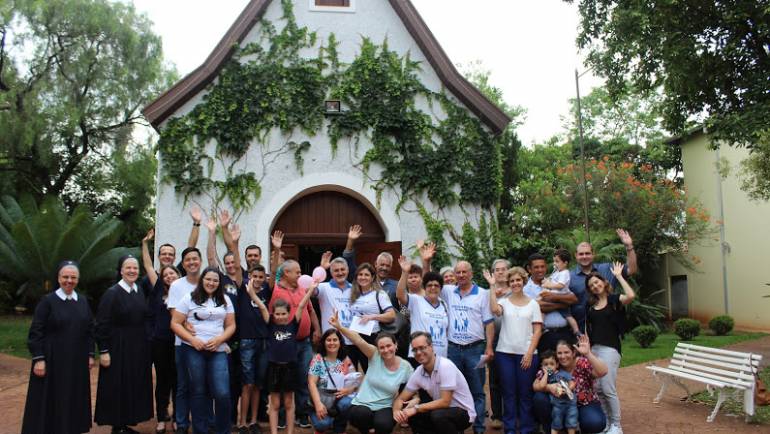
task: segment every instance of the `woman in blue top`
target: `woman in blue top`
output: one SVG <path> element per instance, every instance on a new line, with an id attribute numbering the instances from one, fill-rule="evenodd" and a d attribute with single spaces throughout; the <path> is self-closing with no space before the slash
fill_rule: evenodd
<path id="1" fill-rule="evenodd" d="M 157 273 L 154 268 L 148 246 L 148 242 L 154 238 L 154 231 L 152 228 L 142 240 L 142 261 L 148 281 L 152 287 L 148 300 L 151 318 L 151 342 L 152 362 L 155 369 L 155 394 L 156 416 L 157 421 L 156 432 L 166 432 L 166 422 L 172 420 L 168 412 L 169 399 L 176 394 L 176 370 L 174 352 L 174 335 L 170 327 L 171 315 L 166 304 L 168 293 L 171 283 L 180 278 L 180 272 L 172 265 L 163 265 Z M 177 430 L 174 425 L 173 430 Z"/>
<path id="2" fill-rule="evenodd" d="M 392 411 L 392 403 L 398 393 L 400 385 L 406 383 L 413 372 L 411 365 L 405 360 L 396 355 L 397 345 L 395 337 L 391 334 L 382 332 L 377 335 L 374 341 L 375 345 L 369 344 L 356 332 L 348 329 L 339 322 L 338 313 L 336 313 L 329 319 L 329 323 L 351 341 L 368 360 L 368 370 L 358 393 L 352 402 L 349 414 L 349 420 L 360 432 L 366 433 L 373 428 L 376 434 L 386 434 L 392 432 L 395 424 Z"/>

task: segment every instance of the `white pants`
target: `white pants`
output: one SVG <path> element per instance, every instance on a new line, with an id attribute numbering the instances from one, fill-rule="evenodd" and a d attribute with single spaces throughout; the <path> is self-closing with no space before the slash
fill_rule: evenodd
<path id="1" fill-rule="evenodd" d="M 599 345 L 592 345 L 592 352 L 608 366 L 608 373 L 604 376 L 597 379 L 596 383 L 597 393 L 603 409 L 607 417 L 609 424 L 620 426 L 621 412 L 620 402 L 617 394 L 616 385 L 617 372 L 620 364 L 621 356 L 616 349 L 607 346 Z"/>

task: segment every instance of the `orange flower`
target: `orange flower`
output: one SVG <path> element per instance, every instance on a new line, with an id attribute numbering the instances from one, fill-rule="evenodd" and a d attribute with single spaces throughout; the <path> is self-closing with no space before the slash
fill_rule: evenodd
<path id="1" fill-rule="evenodd" d="M 687 210 L 688 214 L 691 214 L 689 215 L 694 216 L 697 212 L 696 208 L 694 207 L 688 207 Z"/>

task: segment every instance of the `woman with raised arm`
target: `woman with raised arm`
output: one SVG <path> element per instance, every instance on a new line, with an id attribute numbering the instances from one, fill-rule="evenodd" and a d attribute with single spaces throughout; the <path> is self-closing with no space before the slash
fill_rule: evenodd
<path id="1" fill-rule="evenodd" d="M 398 258 L 403 273 L 397 285 L 397 297 L 400 304 L 408 309 L 410 321 L 410 334 L 420 331 L 429 333 L 432 338 L 432 343 L 435 353 L 440 356 L 447 357 L 448 346 L 447 335 L 449 323 L 447 307 L 445 302 L 439 298 L 444 282 L 439 273 L 429 272 L 422 277 L 421 284 L 424 290 L 424 294 L 407 293 L 407 282 L 410 276 L 413 266 L 410 260 L 403 255 Z M 413 352 L 410 345 L 408 356 L 408 360 L 414 369 L 420 364 L 414 359 Z"/>
<path id="2" fill-rule="evenodd" d="M 623 276 L 623 264 L 614 261 L 611 271 L 624 290 L 623 294 L 614 293 L 611 285 L 599 272 L 593 272 L 586 276 L 586 285 L 589 295 L 589 308 L 587 314 L 587 323 L 588 333 L 592 346 L 591 351 L 608 366 L 608 375 L 601 377 L 597 382 L 598 396 L 603 408 L 609 419 L 610 427 L 607 432 L 612 434 L 623 433 L 620 425 L 621 409 L 616 387 L 616 380 L 621 358 L 621 344 L 622 336 L 625 331 L 625 307 L 635 299 L 635 292 Z"/>
<path id="3" fill-rule="evenodd" d="M 41 299 L 37 306 L 29 332 L 28 344 L 32 359 L 32 363 L 21 434 L 71 434 L 88 432 L 91 427 L 91 415 L 90 370 L 94 364 L 94 348 L 92 315 L 86 298 L 75 291 L 79 278 L 79 269 L 74 261 L 64 261 L 58 266 L 57 277 L 59 289 Z"/>
<path id="4" fill-rule="evenodd" d="M 167 412 L 170 400 L 176 393 L 176 369 L 174 353 L 174 335 L 170 328 L 171 314 L 167 305 L 168 293 L 171 283 L 181 277 L 179 271 L 172 265 L 163 265 L 157 274 L 153 266 L 148 244 L 154 237 L 154 229 L 150 229 L 142 241 L 142 261 L 151 290 L 148 295 L 148 301 L 151 318 L 151 340 L 152 362 L 155 369 L 155 403 L 157 424 L 155 432 L 166 432 L 166 423 L 174 419 Z"/>
<path id="5" fill-rule="evenodd" d="M 399 387 L 407 382 L 413 371 L 410 364 L 396 355 L 397 345 L 395 337 L 387 333 L 379 333 L 374 340 L 375 345 L 368 343 L 357 333 L 343 326 L 336 313 L 328 320 L 330 324 L 350 340 L 369 361 L 369 368 L 357 395 L 353 400 L 349 415 L 350 422 L 363 434 L 374 428 L 375 434 L 386 434 L 392 432 L 395 424 L 392 412 L 392 404 L 399 391 Z"/>
<path id="6" fill-rule="evenodd" d="M 510 289 L 510 296 L 498 300 L 495 289 L 496 279 L 486 268 L 483 273 L 490 286 L 489 297 L 490 310 L 495 316 L 502 317 L 501 329 L 494 357 L 502 388 L 503 404 L 503 422 L 505 432 L 516 432 L 518 425 L 520 432 L 529 433 L 534 431 L 535 425 L 532 412 L 533 402 L 532 386 L 539 364 L 537 353 L 537 346 L 542 330 L 542 317 L 538 303 L 524 294 L 523 287 L 527 277 L 526 271 L 520 267 L 512 267 L 507 274 L 507 283 Z"/>
<path id="7" fill-rule="evenodd" d="M 578 416 L 578 421 L 581 433 L 598 433 L 604 431 L 606 424 L 606 418 L 594 389 L 595 380 L 605 376 L 608 371 L 607 365 L 591 351 L 590 341 L 587 335 L 583 335 L 578 338 L 578 345 L 574 346 L 563 340 L 559 341 L 556 346 L 556 356 L 560 369 L 565 371 L 571 375 L 575 383 L 574 392 L 577 398 Z M 534 403 L 534 411 L 536 419 L 542 424 L 546 432 L 550 432 L 552 408 L 549 395 L 559 397 L 567 392 L 557 384 L 548 384 L 544 378 L 544 373 L 541 369 L 537 374 L 533 387 L 535 392 Z"/>
<path id="8" fill-rule="evenodd" d="M 216 268 L 209 267 L 202 272 L 200 279 L 192 293 L 183 295 L 173 313 L 171 327 L 175 334 L 183 340 L 181 349 L 187 362 L 188 370 L 193 431 L 197 433 L 206 433 L 209 428 L 209 417 L 211 413 L 211 399 L 214 399 L 214 424 L 216 434 L 225 434 L 230 432 L 230 400 L 229 373 L 226 353 L 228 340 L 236 329 L 233 305 L 224 292 L 221 274 Z M 195 336 L 183 326 L 186 320 L 195 330 Z"/>
<path id="9" fill-rule="evenodd" d="M 149 314 L 149 308 L 144 296 L 138 288 L 139 264 L 135 257 L 129 255 L 121 258 L 118 266 L 120 281 L 103 293 L 99 306 L 96 321 L 96 338 L 100 353 L 99 362 L 100 366 L 95 409 L 95 422 L 100 425 L 112 425 L 112 433 L 128 433 L 137 432 L 128 427 L 153 418 L 152 364 L 147 325 Z"/>

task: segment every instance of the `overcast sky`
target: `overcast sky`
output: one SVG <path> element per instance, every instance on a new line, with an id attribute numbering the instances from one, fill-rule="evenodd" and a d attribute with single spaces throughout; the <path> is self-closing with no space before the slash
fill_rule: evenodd
<path id="1" fill-rule="evenodd" d="M 491 72 L 491 83 L 502 89 L 507 103 L 522 105 L 527 111 L 527 121 L 517 130 L 525 145 L 543 141 L 562 131 L 561 117 L 569 110 L 567 100 L 575 95 L 574 71 L 577 67 L 581 72 L 585 69 L 575 44 L 578 22 L 577 6 L 558 0 L 411 0 L 453 62 L 464 64 L 478 60 Z M 182 77 L 201 64 L 247 4 L 249 0 L 132 0 L 139 12 L 145 12 L 154 24 L 154 29 L 162 38 L 165 58 L 175 64 Z M 601 81 L 589 73 L 580 78 L 581 93 L 585 95 L 594 86 L 600 85 Z M 363 2 L 385 0 L 359 0 Z"/>

